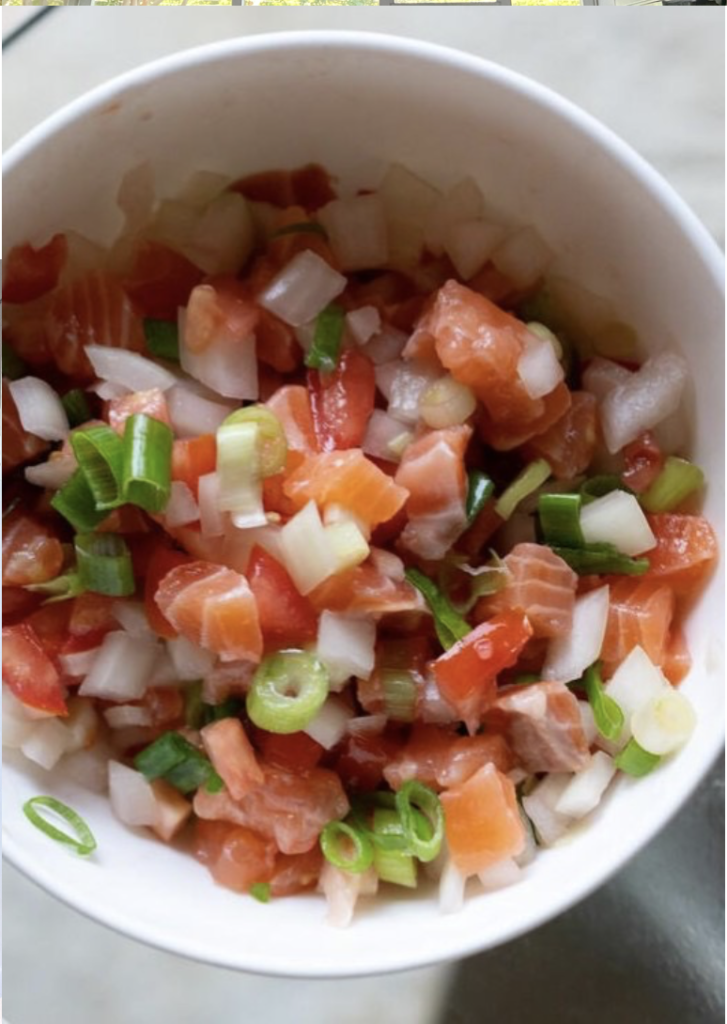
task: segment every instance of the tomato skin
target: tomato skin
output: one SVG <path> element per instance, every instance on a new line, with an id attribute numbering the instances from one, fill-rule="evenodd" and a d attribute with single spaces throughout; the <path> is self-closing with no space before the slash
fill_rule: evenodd
<path id="1" fill-rule="evenodd" d="M 33 518 L 20 514 L 12 514 L 3 523 L 2 558 L 2 586 L 23 586 L 41 583 L 52 579 L 60 574 L 64 558 L 61 543 L 46 525 Z"/>
<path id="2" fill-rule="evenodd" d="M 70 637 L 70 623 L 74 602 L 70 601 L 61 602 L 43 605 L 30 614 L 26 620 L 26 624 L 33 632 L 47 656 L 54 661 L 63 650 Z"/>
<path id="3" fill-rule="evenodd" d="M 324 748 L 305 732 L 298 732 L 287 734 L 277 734 L 258 729 L 255 732 L 255 742 L 267 763 L 293 771 L 305 771 L 317 766 L 324 752 Z"/>
<path id="4" fill-rule="evenodd" d="M 371 792 L 381 785 L 384 779 L 384 770 L 396 756 L 401 746 L 400 741 L 384 732 L 377 734 L 363 732 L 356 734 L 349 734 L 344 741 L 343 748 L 337 759 L 335 767 L 345 787 L 349 790 Z"/>
<path id="5" fill-rule="evenodd" d="M 335 372 L 324 375 L 315 370 L 309 371 L 308 381 L 314 425 L 319 447 L 322 452 L 360 447 L 374 407 L 376 382 L 373 364 L 366 356 L 354 350 L 348 350 L 343 353 Z"/>
<path id="6" fill-rule="evenodd" d="M 140 313 L 146 317 L 177 322 L 178 307 L 186 306 L 191 291 L 204 278 L 204 273 L 185 257 L 164 245 L 153 241 L 145 241 L 136 252 L 132 269 L 122 283 L 124 289 Z"/>
<path id="7" fill-rule="evenodd" d="M 53 663 L 46 653 L 34 629 L 26 623 L 15 626 L 3 627 L 2 632 L 2 665 L 3 679 L 13 694 L 26 706 L 60 716 L 68 716 L 68 710 L 60 677 Z"/>
<path id="8" fill-rule="evenodd" d="M 623 449 L 625 468 L 621 478 L 624 484 L 637 493 L 641 493 L 649 488 L 661 471 L 663 465 L 664 457 L 654 435 L 650 431 L 646 431 Z"/>
<path id="9" fill-rule="evenodd" d="M 315 639 L 318 625 L 316 615 L 309 601 L 300 595 L 285 568 L 261 547 L 257 546 L 252 550 L 246 575 L 257 604 L 260 624 L 267 648 L 274 649 L 288 646 L 295 647 L 301 646 Z"/>
<path id="10" fill-rule="evenodd" d="M 173 569 L 194 561 L 191 557 L 181 552 L 159 545 L 154 550 L 148 563 L 144 589 L 144 600 L 145 608 L 150 627 L 158 635 L 166 639 L 174 639 L 178 634 L 162 613 L 154 599 L 160 582 L 167 573 Z"/>
<path id="11" fill-rule="evenodd" d="M 194 438 L 186 439 L 175 439 L 173 443 L 171 476 L 173 480 L 185 483 L 197 499 L 198 493 L 199 478 L 215 471 L 216 467 L 216 437 L 212 434 L 205 434 Z"/>
<path id="12" fill-rule="evenodd" d="M 685 515 L 673 513 L 661 513 L 646 516 L 657 541 L 657 546 L 646 554 L 651 567 L 641 579 L 657 579 L 671 586 L 677 597 L 687 597 L 699 590 L 706 580 L 718 555 L 718 542 L 713 529 L 707 519 L 699 515 Z"/>
<path id="13" fill-rule="evenodd" d="M 55 234 L 45 246 L 35 249 L 28 243 L 12 248 L 6 258 L 3 277 L 2 297 L 4 302 L 23 304 L 34 300 L 52 290 L 57 284 L 67 258 L 68 244 L 64 234 Z"/>
<path id="14" fill-rule="evenodd" d="M 269 203 L 278 207 L 287 207 L 298 204 L 311 212 L 336 198 L 328 172 L 318 164 L 309 164 L 291 171 L 287 170 L 273 170 L 250 175 L 236 182 L 231 188 L 252 201 Z"/>

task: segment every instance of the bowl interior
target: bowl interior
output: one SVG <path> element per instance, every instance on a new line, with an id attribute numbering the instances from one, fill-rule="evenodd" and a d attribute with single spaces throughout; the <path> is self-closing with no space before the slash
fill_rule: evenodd
<path id="1" fill-rule="evenodd" d="M 343 191 L 376 185 L 389 163 L 400 162 L 437 186 L 448 186 L 469 175 L 476 179 L 492 207 L 514 221 L 535 226 L 557 254 L 557 272 L 608 298 L 638 333 L 645 352 L 676 346 L 688 357 L 694 378 L 687 416 L 693 457 L 705 468 L 710 484 L 705 512 L 717 527 L 723 523 L 722 396 L 723 333 L 720 255 L 704 231 L 656 174 L 615 137 L 559 97 L 497 66 L 428 45 L 378 36 L 310 33 L 236 41 L 177 56 L 110 84 L 43 125 L 7 154 L 5 174 L 5 243 L 44 242 L 54 231 L 73 228 L 104 242 L 121 226 L 113 201 L 122 173 L 142 160 L 152 161 L 163 194 L 171 194 L 194 170 L 209 169 L 234 175 L 317 160 L 339 176 Z M 195 860 L 115 821 L 104 798 L 81 790 L 57 771 L 50 776 L 8 756 L 4 773 L 4 843 L 11 861 L 66 902 L 116 928 L 167 949 L 222 965 L 266 972 L 310 976 L 384 971 L 457 957 L 511 938 L 559 912 L 603 881 L 660 828 L 699 781 L 721 746 L 723 687 L 722 584 L 718 574 L 687 623 L 695 667 L 684 686 L 697 708 L 699 724 L 691 743 L 676 759 L 639 783 L 623 779 L 589 826 L 560 849 L 541 853 L 521 884 L 491 895 L 472 894 L 461 915 L 440 917 L 433 894 L 393 896 L 364 908 L 346 933 L 325 927 L 322 897 L 297 897 L 262 906 L 217 887 Z M 89 864 L 72 858 L 29 826 L 20 812 L 25 798 L 50 792 L 79 809 L 97 834 L 99 853 Z"/>

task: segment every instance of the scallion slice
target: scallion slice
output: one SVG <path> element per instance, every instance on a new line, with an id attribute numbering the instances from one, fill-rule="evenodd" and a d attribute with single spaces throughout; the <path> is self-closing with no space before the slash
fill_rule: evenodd
<path id="1" fill-rule="evenodd" d="M 28 368 L 24 361 L 20 358 L 9 343 L 4 340 L 2 342 L 2 376 L 10 380 L 15 380 L 28 375 Z"/>
<path id="2" fill-rule="evenodd" d="M 412 672 L 404 670 L 392 669 L 385 669 L 379 674 L 384 698 L 384 713 L 389 720 L 403 722 L 414 722 L 417 694 L 417 688 L 416 681 Z"/>
<path id="3" fill-rule="evenodd" d="M 495 511 L 504 520 L 508 520 L 521 501 L 540 487 L 550 476 L 552 471 L 548 461 L 541 459 L 528 464 L 502 494 L 495 505 Z"/>
<path id="4" fill-rule="evenodd" d="M 259 440 L 260 428 L 256 422 L 224 423 L 218 430 L 216 435 L 217 453 L 217 471 L 219 482 L 219 497 L 218 502 L 220 511 L 234 513 L 237 526 L 253 527 L 263 525 L 266 521 L 262 497 L 262 479 L 260 471 L 260 450 Z"/>
<path id="5" fill-rule="evenodd" d="M 127 596 L 134 593 L 135 585 L 131 557 L 128 547 L 120 535 L 108 533 L 77 534 L 74 541 L 79 582 L 83 589 L 106 595 L 118 597 Z"/>
<path id="6" fill-rule="evenodd" d="M 90 420 L 92 415 L 85 393 L 82 389 L 76 388 L 69 391 L 61 397 L 61 401 L 69 421 L 69 425 L 73 428 L 78 426 Z"/>
<path id="7" fill-rule="evenodd" d="M 615 546 L 607 543 L 587 545 L 582 548 L 572 548 L 557 546 L 552 546 L 552 550 L 564 560 L 578 575 L 607 574 L 640 575 L 648 571 L 649 563 L 648 558 L 632 558 L 622 554 Z"/>
<path id="8" fill-rule="evenodd" d="M 221 720 L 228 717 L 238 717 L 244 708 L 244 703 L 240 698 L 230 697 L 218 705 L 207 704 L 203 704 L 202 721 L 204 725 Z"/>
<path id="9" fill-rule="evenodd" d="M 96 840 L 87 824 L 79 814 L 66 804 L 50 796 L 37 796 L 28 800 L 23 806 L 23 812 L 31 823 L 41 831 L 54 840 L 72 848 L 81 856 L 88 856 L 93 853 L 97 846 Z M 46 808 L 66 822 L 75 832 L 75 837 L 53 826 L 36 808 Z"/>
<path id="10" fill-rule="evenodd" d="M 613 758 L 617 768 L 627 774 L 637 777 L 641 777 L 651 772 L 661 762 L 661 757 L 644 750 L 632 737 L 622 750 Z"/>
<path id="11" fill-rule="evenodd" d="M 185 692 L 185 704 L 184 709 L 185 725 L 191 729 L 200 729 L 204 722 L 204 714 L 205 706 L 202 700 L 202 680 L 190 682 Z"/>
<path id="12" fill-rule="evenodd" d="M 37 584 L 26 585 L 24 589 L 34 593 L 38 593 L 46 596 L 45 604 L 55 603 L 76 597 L 86 590 L 77 572 L 68 572 L 51 580 Z"/>
<path id="13" fill-rule="evenodd" d="M 264 659 L 255 674 L 251 688 L 247 695 L 246 705 L 248 715 L 255 725 L 270 732 L 284 734 L 296 732 L 305 728 L 316 715 L 325 702 L 329 687 L 329 675 L 321 661 L 313 655 L 303 651 L 283 651 Z"/>
<path id="14" fill-rule="evenodd" d="M 342 821 L 332 821 L 325 826 L 320 835 L 320 845 L 325 858 L 337 868 L 353 873 L 361 873 L 367 870 L 372 864 L 374 855 L 373 845 L 367 835 Z"/>
<path id="15" fill-rule="evenodd" d="M 410 854 L 401 850 L 387 850 L 375 845 L 374 850 L 373 865 L 379 878 L 384 881 L 410 888 L 417 888 L 417 868 L 415 858 Z"/>
<path id="16" fill-rule="evenodd" d="M 703 487 L 705 480 L 703 471 L 697 466 L 684 459 L 672 456 L 668 456 L 659 475 L 651 485 L 638 499 L 645 510 L 652 513 L 668 512 L 676 508 L 691 495 Z"/>
<path id="17" fill-rule="evenodd" d="M 449 600 L 432 580 L 420 571 L 414 568 L 406 569 L 406 578 L 424 597 L 433 615 L 436 632 L 442 646 L 447 649 L 463 638 L 470 632 L 471 628 L 467 622 L 453 607 Z"/>
<path id="18" fill-rule="evenodd" d="M 83 470 L 79 468 L 63 487 L 57 491 L 51 500 L 51 506 L 65 518 L 78 532 L 89 532 L 95 529 L 108 515 L 108 510 L 97 510 L 93 494 Z"/>
<path id="19" fill-rule="evenodd" d="M 473 470 L 468 473 L 468 488 L 466 502 L 466 513 L 468 525 L 474 521 L 494 492 L 495 488 L 494 483 L 485 473 L 479 470 Z"/>
<path id="20" fill-rule="evenodd" d="M 122 482 L 122 496 L 124 501 L 135 504 L 151 513 L 163 512 L 168 502 L 171 490 L 171 462 L 173 435 L 169 426 L 143 413 L 131 415 L 126 421 L 123 443 Z"/>
<path id="21" fill-rule="evenodd" d="M 300 233 L 313 233 L 327 239 L 328 235 L 322 224 L 312 221 L 300 222 L 284 226 L 273 232 L 270 238 L 274 239 L 291 234 Z"/>
<path id="22" fill-rule="evenodd" d="M 253 424 L 258 428 L 256 439 L 258 447 L 259 471 L 264 478 L 277 474 L 285 468 L 287 457 L 287 439 L 281 422 L 273 412 L 261 403 L 237 410 L 225 419 L 222 429 L 235 424 Z"/>
<path id="23" fill-rule="evenodd" d="M 124 446 L 120 438 L 113 429 L 105 425 L 98 425 L 71 433 L 70 441 L 79 466 L 84 473 L 98 511 L 108 511 L 118 506 L 121 502 L 120 495 Z"/>
<path id="24" fill-rule="evenodd" d="M 179 337 L 178 326 L 176 322 L 150 318 L 144 318 L 143 326 L 147 348 L 151 354 L 157 358 L 179 362 Z"/>
<path id="25" fill-rule="evenodd" d="M 419 860 L 427 862 L 435 859 L 440 850 L 444 833 L 444 818 L 442 806 L 436 793 L 429 787 L 415 780 L 408 780 L 396 793 L 395 802 L 409 847 Z M 427 827 L 423 827 L 421 816 L 414 814 L 418 809 L 427 821 Z"/>
<path id="26" fill-rule="evenodd" d="M 320 312 L 316 320 L 313 343 L 305 359 L 306 366 L 318 369 L 324 373 L 329 373 L 335 370 L 338 363 L 345 322 L 345 312 L 342 307 L 332 303 Z"/>
<path id="27" fill-rule="evenodd" d="M 580 526 L 580 511 L 582 502 L 580 494 L 564 493 L 566 494 L 541 494 L 538 503 L 538 511 L 540 524 L 546 543 L 550 545 L 559 545 L 576 548 L 582 547 L 585 543 Z"/>
<path id="28" fill-rule="evenodd" d="M 269 883 L 255 883 L 250 886 L 249 892 L 251 896 L 259 902 L 264 903 L 269 903 L 271 896 L 271 887 Z"/>
<path id="29" fill-rule="evenodd" d="M 600 671 L 600 663 L 596 662 L 587 669 L 583 677 L 583 683 L 598 731 L 607 739 L 615 742 L 621 734 L 624 724 L 624 714 L 617 702 L 604 692 Z"/>
<path id="30" fill-rule="evenodd" d="M 220 792 L 224 784 L 208 759 L 179 733 L 171 731 L 163 734 L 134 758 L 134 766 L 149 781 L 159 778 L 164 779 L 183 793 L 189 793 L 204 785 L 208 792 Z"/>
<path id="31" fill-rule="evenodd" d="M 622 481 L 619 476 L 611 474 L 604 474 L 586 480 L 579 489 L 583 504 L 587 504 L 616 490 L 623 490 L 628 493 L 634 493 Z"/>

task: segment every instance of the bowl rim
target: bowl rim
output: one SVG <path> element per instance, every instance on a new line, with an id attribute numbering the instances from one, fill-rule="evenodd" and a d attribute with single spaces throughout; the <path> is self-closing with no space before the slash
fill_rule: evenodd
<path id="1" fill-rule="evenodd" d="M 718 293 L 724 292 L 724 258 L 719 246 L 702 222 L 660 173 L 617 134 L 579 106 L 544 84 L 494 61 L 428 41 L 375 32 L 324 30 L 299 30 L 240 37 L 182 50 L 135 67 L 79 96 L 34 127 L 3 155 L 3 176 L 10 173 L 41 145 L 75 122 L 87 116 L 125 92 L 186 68 L 268 51 L 331 49 L 402 55 L 464 72 L 484 83 L 493 81 L 567 122 L 573 130 L 606 152 L 637 184 L 650 193 L 666 215 L 680 229 Z M 306 978 L 340 978 L 406 970 L 448 962 L 517 938 L 565 911 L 605 883 L 667 824 L 683 805 L 712 766 L 723 745 L 724 723 L 712 735 L 712 744 L 704 748 L 700 767 L 690 776 L 680 777 L 671 791 L 671 800 L 663 802 L 643 832 L 625 837 L 604 871 L 579 877 L 566 891 L 550 897 L 546 904 L 526 911 L 520 920 L 504 929 L 495 941 L 483 945 L 475 933 L 446 943 L 439 954 L 417 955 L 416 949 L 400 948 L 358 957 L 352 966 L 297 967 L 296 963 L 274 964 L 270 956 L 245 949 L 242 958 L 233 951 L 221 958 L 192 936 L 170 935 L 162 927 L 142 925 L 96 905 L 55 876 L 51 869 L 29 859 L 15 838 L 3 829 L 3 856 L 14 868 L 74 910 L 96 922 L 160 950 L 211 965 L 269 975 Z"/>

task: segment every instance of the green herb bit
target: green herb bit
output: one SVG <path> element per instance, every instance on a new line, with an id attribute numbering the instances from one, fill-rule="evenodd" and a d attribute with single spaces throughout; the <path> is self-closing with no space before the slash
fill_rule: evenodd
<path id="1" fill-rule="evenodd" d="M 324 373 L 330 373 L 335 370 L 338 362 L 343 335 L 345 319 L 345 312 L 342 307 L 332 303 L 318 315 L 316 322 L 313 343 L 305 359 L 306 366 L 317 369 Z"/>
<path id="2" fill-rule="evenodd" d="M 479 470 L 471 470 L 468 474 L 468 488 L 466 502 L 466 513 L 468 526 L 474 521 L 493 495 L 495 488 L 494 482 L 483 472 Z"/>
<path id="3" fill-rule="evenodd" d="M 552 550 L 564 560 L 578 575 L 605 574 L 641 575 L 649 570 L 649 562 L 647 558 L 632 558 L 621 553 L 614 545 L 606 543 L 588 545 L 582 548 L 572 548 L 557 546 L 552 546 Z"/>
<path id="4" fill-rule="evenodd" d="M 539 498 L 538 509 L 540 524 L 546 543 L 550 545 L 561 545 L 566 547 L 581 548 L 585 543 L 580 524 L 581 496 L 577 494 L 567 493 L 565 494 L 541 494 Z"/>
<path id="5" fill-rule="evenodd" d="M 55 603 L 76 597 L 86 589 L 82 583 L 78 572 L 68 572 L 44 583 L 25 585 L 24 590 L 48 596 L 43 603 L 48 604 Z"/>
<path id="6" fill-rule="evenodd" d="M 504 521 L 509 518 L 522 500 L 542 486 L 551 475 L 552 471 L 550 465 L 546 460 L 540 459 L 528 464 L 502 494 L 495 505 L 495 511 Z"/>
<path id="7" fill-rule="evenodd" d="M 150 318 L 144 318 L 143 326 L 147 348 L 151 354 L 157 358 L 175 362 L 179 362 L 179 335 L 178 326 L 176 322 Z"/>
<path id="8" fill-rule="evenodd" d="M 123 538 L 117 534 L 105 533 L 77 534 L 75 541 L 75 549 L 79 584 L 83 589 L 115 597 L 128 596 L 136 591 L 130 552 Z"/>
<path id="9" fill-rule="evenodd" d="M 328 672 L 318 658 L 304 651 L 284 651 L 264 659 L 255 674 L 252 685 L 246 699 L 247 713 L 254 724 L 261 728 L 274 733 L 285 734 L 299 731 L 307 726 L 323 705 L 328 694 L 329 682 Z"/>
<path id="10" fill-rule="evenodd" d="M 374 852 L 373 845 L 367 835 L 342 821 L 332 821 L 325 826 L 320 835 L 320 843 L 322 851 L 326 859 L 337 868 L 353 873 L 361 873 L 367 870 L 373 862 Z"/>
<path id="11" fill-rule="evenodd" d="M 705 476 L 701 469 L 687 460 L 672 456 L 668 456 L 659 475 L 651 485 L 639 498 L 640 504 L 647 512 L 656 513 L 669 512 L 681 505 L 687 498 L 704 486 Z"/>
<path id="12" fill-rule="evenodd" d="M 467 622 L 453 607 L 449 600 L 440 590 L 434 582 L 422 572 L 414 568 L 408 568 L 405 574 L 407 579 L 423 596 L 433 615 L 437 635 L 443 648 L 448 649 L 471 632 L 471 628 Z"/>
<path id="13" fill-rule="evenodd" d="M 614 760 L 616 767 L 625 773 L 635 777 L 642 777 L 654 770 L 661 761 L 661 757 L 644 750 L 632 737 L 621 752 L 617 754 Z"/>
<path id="14" fill-rule="evenodd" d="M 616 741 L 621 734 L 624 723 L 624 715 L 619 705 L 610 696 L 605 693 L 600 673 L 600 662 L 596 662 L 587 669 L 583 678 L 583 683 L 598 731 L 608 740 Z"/>
<path id="15" fill-rule="evenodd" d="M 131 415 L 126 421 L 123 443 L 122 486 L 123 500 L 137 505 L 149 513 L 162 513 L 166 507 L 171 491 L 171 463 L 173 434 L 169 426 L 143 413 Z"/>
<path id="16" fill-rule="evenodd" d="M 429 787 L 415 780 L 408 780 L 395 795 L 395 804 L 400 816 L 404 833 L 408 841 L 409 847 L 416 857 L 423 862 L 434 860 L 440 851 L 444 834 L 444 815 L 440 800 L 435 792 Z M 426 819 L 426 826 L 422 827 L 422 817 Z M 418 816 L 415 811 L 421 812 Z"/>
<path id="17" fill-rule="evenodd" d="M 61 489 L 57 491 L 51 501 L 51 506 L 65 518 L 77 531 L 84 533 L 93 531 L 108 515 L 108 510 L 97 510 L 93 493 L 83 470 L 79 468 Z"/>
<path id="18" fill-rule="evenodd" d="M 249 892 L 251 896 L 259 902 L 264 903 L 269 903 L 271 896 L 271 887 L 269 883 L 253 883 L 250 887 Z"/>
<path id="19" fill-rule="evenodd" d="M 74 810 L 64 803 L 50 796 L 37 796 L 28 800 L 23 806 L 23 812 L 31 823 L 50 838 L 57 842 L 70 847 L 81 856 L 88 856 L 93 853 L 97 846 L 96 840 L 84 819 Z M 55 827 L 39 812 L 38 808 L 44 808 L 61 818 L 75 831 L 75 837 Z"/>
<path id="20" fill-rule="evenodd" d="M 75 428 L 90 420 L 92 415 L 86 396 L 84 391 L 79 388 L 75 388 L 67 392 L 61 399 L 62 404 L 65 410 L 71 427 Z"/>
<path id="21" fill-rule="evenodd" d="M 70 433 L 70 441 L 76 458 L 90 488 L 97 511 L 107 511 L 117 507 L 121 502 L 120 496 L 123 453 L 123 443 L 114 430 L 105 425 L 98 425 Z"/>
<path id="22" fill-rule="evenodd" d="M 618 475 L 608 474 L 604 474 L 587 479 L 582 485 L 580 489 L 580 493 L 583 505 L 587 504 L 616 490 L 622 490 L 628 493 L 634 493 L 621 479 Z"/>
<path id="23" fill-rule="evenodd" d="M 177 732 L 171 731 L 163 734 L 134 758 L 134 766 L 149 782 L 161 777 L 183 793 L 190 793 L 204 784 L 208 792 L 220 792 L 224 783 L 205 756 Z"/>

